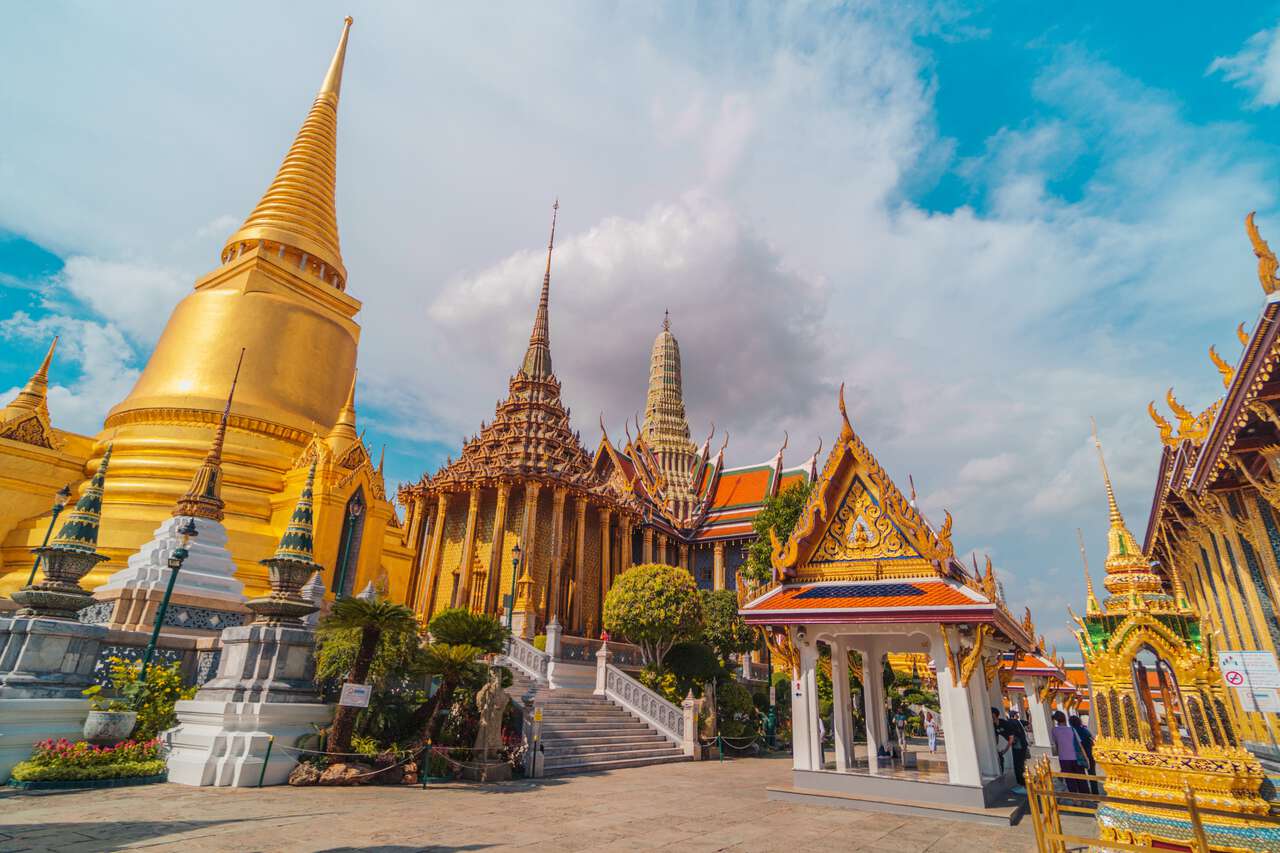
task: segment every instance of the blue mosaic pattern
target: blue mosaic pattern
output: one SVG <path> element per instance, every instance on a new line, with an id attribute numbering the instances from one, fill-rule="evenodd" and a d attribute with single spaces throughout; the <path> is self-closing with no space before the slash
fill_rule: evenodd
<path id="1" fill-rule="evenodd" d="M 198 651 L 196 657 L 196 669 L 195 684 L 200 687 L 216 676 L 221 656 L 221 648 Z"/>
<path id="2" fill-rule="evenodd" d="M 245 614 L 227 611 L 178 605 L 171 605 L 165 614 L 164 625 L 180 628 L 214 631 L 220 631 L 224 628 L 243 624 L 246 618 Z"/>
<path id="3" fill-rule="evenodd" d="M 110 621 L 116 602 L 105 601 L 96 603 L 79 611 L 77 617 L 78 621 L 84 624 L 104 624 Z"/>
<path id="4" fill-rule="evenodd" d="M 810 588 L 796 595 L 795 599 L 863 598 L 884 597 L 913 597 L 925 595 L 925 591 L 910 583 L 884 583 L 882 584 L 822 586 Z"/>
<path id="5" fill-rule="evenodd" d="M 145 647 L 103 644 L 100 648 L 99 653 L 94 665 L 93 676 L 94 683 L 107 687 L 111 687 L 109 658 L 116 657 L 137 662 L 141 660 L 145 652 Z M 174 649 L 156 648 L 151 663 L 167 665 L 183 661 L 183 653 L 179 650 Z"/>
<path id="6" fill-rule="evenodd" d="M 1191 825 L 1189 820 L 1170 815 L 1160 817 L 1126 810 L 1112 805 L 1101 804 L 1096 812 L 1099 825 L 1112 829 L 1138 833 L 1148 833 L 1158 838 L 1176 841 L 1189 841 L 1191 837 Z M 1255 826 L 1245 827 L 1216 824 L 1204 818 L 1203 826 L 1210 844 L 1214 846 L 1227 846 L 1264 853 L 1280 853 L 1280 826 Z"/>

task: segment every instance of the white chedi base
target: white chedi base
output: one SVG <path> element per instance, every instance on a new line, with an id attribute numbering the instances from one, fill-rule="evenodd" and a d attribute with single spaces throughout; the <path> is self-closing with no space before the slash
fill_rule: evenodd
<path id="1" fill-rule="evenodd" d="M 257 787 L 260 778 L 263 785 L 283 785 L 298 762 L 298 755 L 293 748 L 300 737 L 314 733 L 315 727 L 328 725 L 333 718 L 334 706 L 322 704 L 277 702 L 233 702 L 197 699 L 175 703 L 179 726 L 169 732 L 168 782 L 197 786 Z M 274 741 L 265 774 L 262 767 L 272 737 Z"/>
<path id="2" fill-rule="evenodd" d="M 174 588 L 174 593 L 198 596 L 213 605 L 220 601 L 236 604 L 244 603 L 244 584 L 235 577 L 236 567 L 226 546 L 228 535 L 221 522 L 197 517 L 194 521 L 198 533 L 188 544 L 189 555 L 183 563 Z M 142 545 L 139 551 L 130 556 L 126 567 L 114 573 L 94 592 L 99 595 L 115 590 L 165 590 L 169 577 L 168 559 L 182 542 L 178 529 L 188 518 L 179 516 L 167 518 L 156 531 L 151 540 Z"/>
<path id="3" fill-rule="evenodd" d="M 0 784 L 8 780 L 13 766 L 30 756 L 35 743 L 49 738 L 75 740 L 82 738 L 83 725 L 89 709 L 89 700 L 80 698 L 0 698 Z"/>

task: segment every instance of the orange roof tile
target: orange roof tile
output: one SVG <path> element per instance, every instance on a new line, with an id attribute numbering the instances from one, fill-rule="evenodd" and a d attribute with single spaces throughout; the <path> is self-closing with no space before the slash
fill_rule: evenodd
<path id="1" fill-rule="evenodd" d="M 891 580 L 848 582 L 828 582 L 782 586 L 742 608 L 743 615 L 764 617 L 768 614 L 808 614 L 835 616 L 842 612 L 849 615 L 874 611 L 905 611 L 948 609 L 970 609 L 989 610 L 993 607 L 987 602 L 977 599 L 965 588 L 940 578 L 915 580 Z"/>
<path id="2" fill-rule="evenodd" d="M 713 507 L 718 508 L 733 507 L 761 503 L 768 494 L 773 472 L 771 468 L 762 467 L 747 470 L 722 473 L 713 500 Z"/>

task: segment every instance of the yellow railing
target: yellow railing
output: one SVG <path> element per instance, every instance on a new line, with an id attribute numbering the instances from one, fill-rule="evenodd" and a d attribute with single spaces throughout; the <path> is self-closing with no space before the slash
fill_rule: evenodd
<path id="1" fill-rule="evenodd" d="M 1096 834 L 1081 836 L 1062 831 L 1062 817 L 1064 813 L 1094 817 L 1100 804 L 1139 806 L 1145 809 L 1167 812 L 1178 819 L 1188 821 L 1191 837 L 1178 841 L 1194 853 L 1250 853 L 1256 848 L 1210 843 L 1204 823 L 1205 816 L 1241 819 L 1240 813 L 1200 807 L 1190 786 L 1184 783 L 1184 803 L 1178 804 L 1158 800 L 1121 798 L 1099 794 L 1055 790 L 1054 779 L 1075 780 L 1104 784 L 1105 778 L 1093 775 L 1053 771 L 1050 759 L 1046 756 L 1028 766 L 1026 772 L 1029 815 L 1032 820 L 1040 853 L 1061 853 L 1099 848 L 1109 851 L 1150 851 L 1152 847 L 1112 840 L 1100 840 Z M 1249 822 L 1280 827 L 1280 816 L 1248 815 Z"/>

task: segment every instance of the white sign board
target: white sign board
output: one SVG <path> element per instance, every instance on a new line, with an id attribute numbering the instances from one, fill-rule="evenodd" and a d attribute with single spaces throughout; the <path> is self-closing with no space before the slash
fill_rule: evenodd
<path id="1" fill-rule="evenodd" d="M 1219 653 L 1219 663 L 1225 683 L 1236 691 L 1237 698 L 1243 710 L 1270 713 L 1280 713 L 1280 669 L 1275 655 L 1265 651 L 1233 651 Z"/>
<path id="2" fill-rule="evenodd" d="M 372 690 L 370 685 L 349 683 L 345 683 L 342 688 L 339 705 L 348 707 L 367 708 L 369 704 Z"/>

